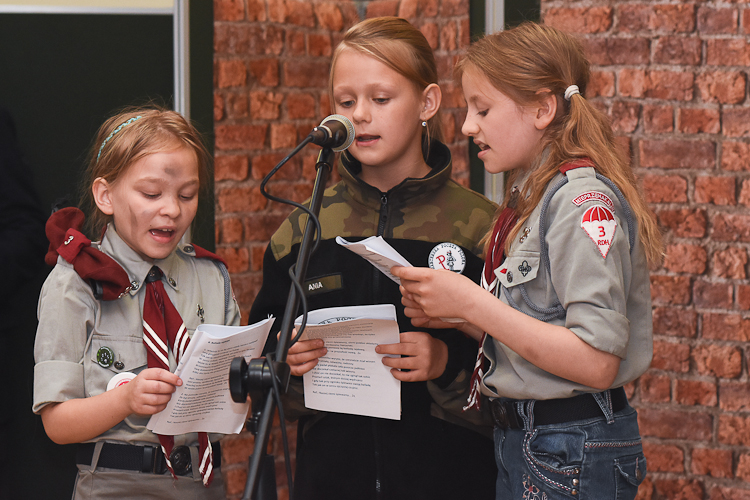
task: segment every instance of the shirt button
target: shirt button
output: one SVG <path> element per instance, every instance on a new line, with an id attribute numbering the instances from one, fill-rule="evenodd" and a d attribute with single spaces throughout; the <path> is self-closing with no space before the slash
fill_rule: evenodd
<path id="1" fill-rule="evenodd" d="M 574 486 L 578 486 L 579 484 L 579 480 L 576 478 L 575 477 L 572 481 L 572 483 Z"/>
<path id="2" fill-rule="evenodd" d="M 572 495 L 576 495 L 578 494 L 578 490 L 574 489 L 572 489 L 571 492 Z"/>
<path id="3" fill-rule="evenodd" d="M 191 245 L 187 245 L 182 249 L 187 253 L 191 253 L 194 251 L 194 247 Z"/>
<path id="4" fill-rule="evenodd" d="M 119 360 L 114 362 L 114 366 L 117 370 L 121 370 L 124 368 L 124 364 L 123 362 Z"/>
<path id="5" fill-rule="evenodd" d="M 173 287 L 176 287 L 176 282 L 173 278 L 169 277 L 168 280 L 169 284 Z"/>

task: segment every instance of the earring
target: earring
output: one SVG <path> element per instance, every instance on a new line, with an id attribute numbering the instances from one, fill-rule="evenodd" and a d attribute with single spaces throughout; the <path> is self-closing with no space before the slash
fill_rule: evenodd
<path id="1" fill-rule="evenodd" d="M 422 127 L 426 127 L 427 125 L 426 121 L 422 121 L 421 123 Z"/>

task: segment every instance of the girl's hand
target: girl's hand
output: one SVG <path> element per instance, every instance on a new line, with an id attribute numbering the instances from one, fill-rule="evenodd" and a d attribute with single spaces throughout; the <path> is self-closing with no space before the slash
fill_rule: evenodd
<path id="1" fill-rule="evenodd" d="M 445 321 L 439 318 L 432 318 L 426 315 L 420 306 L 412 299 L 410 294 L 405 290 L 403 286 L 399 287 L 402 294 L 402 305 L 404 305 L 404 312 L 405 316 L 409 317 L 413 326 L 417 327 L 435 329 L 443 329 L 452 328 L 461 329 L 461 325 L 466 322 L 457 323 Z"/>
<path id="2" fill-rule="evenodd" d="M 444 270 L 435 270 L 427 268 L 407 267 L 396 266 L 391 269 L 392 273 L 401 279 L 402 295 L 409 300 L 407 316 L 423 321 L 425 317 L 429 318 L 433 321 L 438 318 L 458 318 L 466 320 L 465 316 L 471 301 L 471 294 L 482 289 L 468 278 L 455 272 Z M 455 324 L 448 323 L 448 327 L 455 328 Z"/>
<path id="3" fill-rule="evenodd" d="M 327 350 L 322 339 L 314 339 L 310 340 L 302 340 L 298 341 L 290 347 L 287 353 L 287 362 L 290 367 L 291 375 L 296 376 L 301 376 L 313 369 L 318 364 L 318 359 L 326 354 Z M 292 336 L 296 336 L 297 330 L 296 327 L 293 331 Z"/>
<path id="4" fill-rule="evenodd" d="M 132 413 L 143 415 L 152 415 L 165 409 L 176 387 L 182 385 L 182 380 L 177 376 L 167 370 L 160 368 L 146 368 L 128 383 L 122 386 Z"/>
<path id="5" fill-rule="evenodd" d="M 434 379 L 443 374 L 448 360 L 448 349 L 445 343 L 425 332 L 402 332 L 400 336 L 400 343 L 392 344 L 384 344 L 376 346 L 375 350 L 378 354 L 399 355 L 405 357 L 382 357 L 383 364 L 392 368 L 391 373 L 398 380 L 406 382 L 425 381 Z M 404 369 L 411 370 L 404 373 Z"/>

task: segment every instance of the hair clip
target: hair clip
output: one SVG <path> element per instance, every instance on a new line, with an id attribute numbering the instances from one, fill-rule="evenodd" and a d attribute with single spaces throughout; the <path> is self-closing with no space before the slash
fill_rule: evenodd
<path id="1" fill-rule="evenodd" d="M 110 133 L 108 137 L 104 140 L 100 147 L 99 151 L 97 155 L 97 163 L 101 155 L 102 150 L 109 140 L 123 128 L 133 122 L 143 117 L 139 114 L 138 116 L 131 118 L 125 122 L 120 125 Z"/>
<path id="2" fill-rule="evenodd" d="M 565 100 L 570 101 L 572 95 L 576 94 L 580 94 L 579 86 L 575 85 L 570 85 L 565 91 L 564 96 Z"/>

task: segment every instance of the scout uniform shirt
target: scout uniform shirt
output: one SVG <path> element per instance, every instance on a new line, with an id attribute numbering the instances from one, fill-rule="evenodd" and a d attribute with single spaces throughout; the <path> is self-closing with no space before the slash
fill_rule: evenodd
<path id="1" fill-rule="evenodd" d="M 507 257 L 495 272 L 500 281 L 495 293 L 503 302 L 539 320 L 566 327 L 592 347 L 621 357 L 620 369 L 611 388 L 619 387 L 641 375 L 649 366 L 653 354 L 651 298 L 648 266 L 636 223 L 627 203 L 613 183 L 599 174 L 591 166 L 570 170 L 553 178 L 541 203 L 537 206 L 511 243 Z M 581 393 L 599 391 L 553 375 L 535 366 L 489 335 L 483 347 L 491 365 L 483 379 L 482 392 L 491 398 L 536 399 L 568 398 Z"/>
<path id="2" fill-rule="evenodd" d="M 36 414 L 47 404 L 94 396 L 106 391 L 108 382 L 119 373 L 130 372 L 137 374 L 147 367 L 147 355 L 143 340 L 142 314 L 145 295 L 145 277 L 154 264 L 165 274 L 162 280 L 168 296 L 179 312 L 190 335 L 200 323 L 239 325 L 240 313 L 235 301 L 231 299 L 225 316 L 225 279 L 213 260 L 195 258 L 193 245 L 182 245 L 164 259 L 150 263 L 145 261 L 119 237 L 114 227 L 110 223 L 101 242 L 91 244 L 116 260 L 127 273 L 131 281 L 131 289 L 118 299 L 106 301 L 96 299 L 89 284 L 79 277 L 72 265 L 61 257 L 43 285 L 38 308 L 39 322 L 35 346 L 34 389 L 33 410 Z M 140 444 L 149 443 L 159 445 L 158 437 L 145 427 L 150 417 L 131 414 L 121 422 L 91 441 L 120 441 Z M 197 444 L 197 433 L 175 436 L 175 446 Z M 170 371 L 177 367 L 170 351 Z M 212 435 L 212 442 L 222 435 Z"/>

